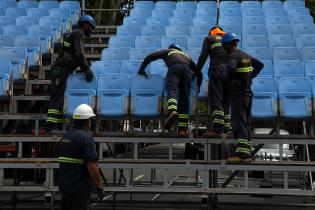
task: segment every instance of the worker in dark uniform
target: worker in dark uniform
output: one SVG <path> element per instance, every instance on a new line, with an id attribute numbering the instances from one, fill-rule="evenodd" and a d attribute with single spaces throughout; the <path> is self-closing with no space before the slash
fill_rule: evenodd
<path id="1" fill-rule="evenodd" d="M 209 34 L 204 40 L 200 56 L 199 57 L 196 69 L 196 72 L 201 73 L 203 67 L 209 55 L 210 59 L 209 71 L 208 72 L 209 79 L 208 92 L 208 97 L 210 106 L 210 116 L 213 126 L 212 130 L 207 132 L 205 136 L 217 136 L 223 133 L 228 131 L 230 127 L 230 109 L 228 96 L 226 87 L 227 85 L 226 78 L 227 72 L 228 56 L 226 52 L 223 48 L 221 42 L 222 36 L 226 33 L 219 27 L 216 26 L 210 29 Z"/>
<path id="2" fill-rule="evenodd" d="M 229 55 L 228 75 L 229 81 L 229 90 L 231 101 L 231 120 L 233 133 L 235 140 L 235 151 L 234 155 L 228 159 L 231 161 L 235 161 L 250 160 L 251 146 L 251 115 L 252 99 L 253 93 L 251 89 L 252 79 L 256 77 L 263 68 L 264 67 L 263 63 L 237 48 L 237 44 L 240 39 L 236 34 L 232 33 L 228 33 L 223 36 L 221 42 L 224 48 Z"/>
<path id="3" fill-rule="evenodd" d="M 59 177 L 59 190 L 61 194 L 61 210 L 89 210 L 89 201 L 90 193 L 94 192 L 98 192 L 99 199 L 103 199 L 104 194 L 100 178 L 100 174 L 98 164 L 98 157 L 96 152 L 94 140 L 89 132 L 91 125 L 91 118 L 95 116 L 91 107 L 86 104 L 80 104 L 75 110 L 73 114 L 73 124 L 71 128 L 61 139 L 59 145 L 59 162 L 60 166 Z"/>
<path id="4" fill-rule="evenodd" d="M 147 77 L 145 69 L 149 63 L 155 60 L 159 59 L 163 59 L 168 67 L 168 71 L 166 77 L 166 87 L 168 99 L 167 102 L 167 118 L 165 122 L 165 129 L 170 129 L 174 123 L 176 119 L 178 119 L 177 124 L 179 136 L 185 136 L 188 134 L 187 130 L 188 126 L 189 114 L 189 97 L 193 75 L 196 65 L 192 59 L 185 53 L 181 49 L 177 44 L 171 44 L 168 49 L 166 49 L 156 52 L 152 53 L 145 58 L 137 74 L 141 74 Z"/>
<path id="5" fill-rule="evenodd" d="M 57 125 L 63 122 L 63 108 L 64 94 L 66 87 L 68 77 L 78 66 L 85 74 L 85 78 L 87 82 L 91 82 L 93 79 L 93 72 L 91 71 L 84 54 L 84 36 L 90 37 L 92 31 L 96 25 L 95 20 L 91 16 L 87 15 L 83 15 L 78 22 L 78 28 L 74 30 L 69 34 L 65 35 L 62 47 L 58 56 L 54 64 L 52 65 L 51 70 L 52 83 L 51 92 L 51 98 L 49 102 L 48 113 L 47 111 L 46 132 L 54 134 L 54 130 L 58 132 Z"/>

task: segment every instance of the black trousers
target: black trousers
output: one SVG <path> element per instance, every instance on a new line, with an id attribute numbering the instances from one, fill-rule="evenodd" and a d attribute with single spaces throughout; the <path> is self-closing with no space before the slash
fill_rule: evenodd
<path id="1" fill-rule="evenodd" d="M 50 125 L 54 126 L 58 123 L 62 123 L 63 121 L 63 113 L 64 93 L 66 89 L 67 81 L 67 80 L 69 76 L 72 71 L 70 71 L 65 68 L 61 68 L 60 70 L 61 70 L 59 78 L 54 77 L 56 76 L 51 76 L 52 81 L 51 92 L 51 97 L 49 103 L 47 115 L 47 124 Z M 52 67 L 51 72 L 52 72 L 54 67 Z"/>
<path id="2" fill-rule="evenodd" d="M 225 65 L 217 65 L 219 66 L 214 66 L 209 69 L 209 75 L 208 96 L 211 112 L 210 110 L 211 118 L 213 124 L 213 129 L 215 132 L 222 133 L 230 128 L 230 107 L 228 90 L 227 75 L 227 70 Z"/>
<path id="3" fill-rule="evenodd" d="M 235 153 L 238 156 L 243 158 L 247 158 L 250 156 L 251 148 L 251 128 L 252 118 L 251 113 L 252 101 L 252 97 L 250 96 L 241 96 L 237 97 L 233 97 L 231 101 L 231 120 L 234 138 L 235 138 L 235 144 L 236 148 Z"/>
<path id="4" fill-rule="evenodd" d="M 192 71 L 188 65 L 184 64 L 174 64 L 168 71 L 166 77 L 166 87 L 168 98 L 167 104 L 169 113 L 173 111 L 178 111 L 178 122 L 177 126 L 179 130 L 187 130 L 188 125 L 189 113 L 189 98 L 191 86 L 193 75 Z"/>
<path id="5" fill-rule="evenodd" d="M 91 209 L 88 207 L 90 206 L 89 199 L 90 198 L 88 194 L 61 194 L 61 209 L 64 210 L 87 210 Z"/>

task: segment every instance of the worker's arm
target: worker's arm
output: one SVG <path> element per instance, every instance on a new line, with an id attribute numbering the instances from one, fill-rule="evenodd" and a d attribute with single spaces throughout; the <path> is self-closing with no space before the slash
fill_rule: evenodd
<path id="1" fill-rule="evenodd" d="M 75 56 L 75 59 L 78 64 L 83 72 L 84 72 L 86 76 L 86 80 L 89 82 L 93 80 L 93 72 L 91 71 L 86 59 L 84 52 L 84 36 L 83 32 L 78 31 L 73 34 L 74 37 L 73 40 Z"/>
<path id="2" fill-rule="evenodd" d="M 252 58 L 252 68 L 253 66 L 252 78 L 254 78 L 259 74 L 262 69 L 263 69 L 264 65 L 262 62 L 257 59 L 252 57 L 251 60 Z"/>
<path id="3" fill-rule="evenodd" d="M 97 188 L 101 189 L 102 187 L 100 176 L 99 168 L 98 165 L 98 161 L 96 160 L 92 161 L 91 161 L 87 163 L 88 170 L 90 175 L 93 182 L 96 186 Z"/>
<path id="4" fill-rule="evenodd" d="M 148 55 L 144 60 L 139 69 L 138 74 L 145 75 L 143 76 L 147 77 L 147 75 L 145 71 L 146 67 L 153 61 L 164 58 L 167 54 L 170 51 L 168 50 L 162 50 L 160 51 L 154 52 Z"/>
<path id="5" fill-rule="evenodd" d="M 208 56 L 209 46 L 209 41 L 207 37 L 204 40 L 202 48 L 198 61 L 198 64 L 197 62 L 195 73 L 201 72 L 202 69 L 206 61 Z"/>
<path id="6" fill-rule="evenodd" d="M 196 65 L 195 63 L 191 58 L 190 60 L 190 67 L 195 74 L 197 81 L 198 91 L 200 91 L 201 83 L 202 85 L 203 76 L 202 71 L 198 71 L 197 73 L 196 69 Z"/>

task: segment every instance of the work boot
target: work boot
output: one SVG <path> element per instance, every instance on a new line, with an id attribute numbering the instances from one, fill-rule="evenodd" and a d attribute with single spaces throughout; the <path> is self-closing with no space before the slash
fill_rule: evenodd
<path id="1" fill-rule="evenodd" d="M 225 161 L 230 162 L 239 162 L 248 163 L 252 161 L 253 160 L 249 157 L 242 157 L 236 156 L 232 156 L 226 159 L 228 160 Z"/>
<path id="2" fill-rule="evenodd" d="M 181 137 L 189 137 L 189 135 L 188 131 L 184 130 L 179 130 L 178 134 L 180 138 Z"/>
<path id="3" fill-rule="evenodd" d="M 221 132 L 211 131 L 207 131 L 204 135 L 204 136 L 209 138 L 214 137 L 221 137 L 222 135 L 222 133 Z"/>
<path id="4" fill-rule="evenodd" d="M 178 112 L 177 111 L 173 111 L 169 114 L 168 115 L 168 116 L 166 120 L 165 119 L 165 124 L 164 128 L 167 130 L 169 130 L 173 125 L 178 116 Z"/>

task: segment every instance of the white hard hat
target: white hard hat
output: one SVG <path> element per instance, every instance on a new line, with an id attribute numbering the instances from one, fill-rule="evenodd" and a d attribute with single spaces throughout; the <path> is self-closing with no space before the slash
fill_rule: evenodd
<path id="1" fill-rule="evenodd" d="M 96 116 L 93 111 L 93 110 L 89 105 L 85 104 L 82 104 L 78 106 L 74 111 L 73 115 L 73 119 L 88 119 L 92 117 Z"/>

